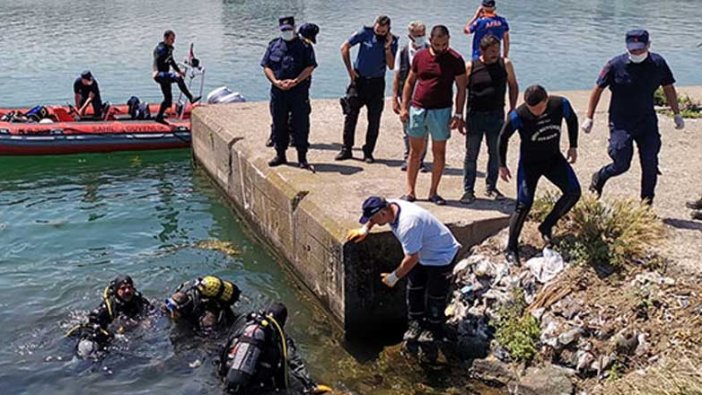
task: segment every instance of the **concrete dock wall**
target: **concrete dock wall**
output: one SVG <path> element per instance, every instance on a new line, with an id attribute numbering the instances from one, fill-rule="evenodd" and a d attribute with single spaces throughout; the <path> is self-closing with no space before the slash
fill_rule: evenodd
<path id="1" fill-rule="evenodd" d="M 345 243 L 347 229 L 358 227 L 361 203 L 368 195 L 381 195 L 389 198 L 398 197 L 405 192 L 406 173 L 399 171 L 403 156 L 402 129 L 387 100 L 375 155 L 376 163 L 370 165 L 361 161 L 362 154 L 356 149 L 353 160 L 338 162 L 333 159 L 340 147 L 343 118 L 337 100 L 314 100 L 312 104 L 309 161 L 316 167 L 317 173 L 297 168 L 295 148 L 288 149 L 289 166 L 270 168 L 266 164 L 274 155 L 273 149 L 263 146 L 271 130 L 268 102 L 202 106 L 195 109 L 192 120 L 194 156 L 257 231 L 284 256 L 302 281 L 311 289 L 343 325 L 348 336 L 359 336 L 405 322 L 404 281 L 395 289 L 389 289 L 380 282 L 380 274 L 394 269 L 402 257 L 401 247 L 386 227 L 375 230 L 362 244 Z M 513 208 L 513 201 L 499 202 L 490 201 L 482 197 L 487 156 L 483 147 L 478 164 L 479 175 L 476 184 L 477 203 L 465 207 L 457 202 L 462 193 L 462 174 L 465 138 L 456 133 L 448 143 L 447 164 L 439 191 L 450 203 L 441 207 L 425 202 L 431 175 L 420 173 L 417 186 L 419 203 L 447 224 L 464 247 L 463 252 L 504 227 Z M 591 135 L 581 135 L 579 160 L 575 167 L 581 182 L 585 183 L 592 171 L 607 162 L 607 105 L 609 101 L 607 92 L 603 97 L 595 121 L 595 129 Z M 672 119 L 661 117 L 660 123 L 664 141 L 661 166 L 666 166 L 666 150 L 679 149 L 679 143 L 666 137 L 667 133 L 685 133 L 700 127 L 696 121 L 688 121 L 686 132 L 672 131 Z M 589 91 L 559 93 L 569 98 L 581 119 L 586 109 Z M 508 164 L 515 175 L 519 140 L 513 137 L 508 156 Z M 614 180 L 609 193 L 617 193 L 617 183 L 624 182 L 637 184 L 638 170 L 632 168 L 631 175 Z M 356 132 L 356 147 L 363 145 L 366 123 L 362 112 Z M 506 184 L 500 181 L 499 188 L 508 196 L 515 196 L 515 183 Z M 702 96 L 702 88 L 694 87 L 681 90 L 695 97 Z M 565 133 L 561 142 L 564 147 L 567 141 Z M 659 185 L 659 193 L 669 193 Z M 671 179 L 661 178 L 663 184 Z"/>

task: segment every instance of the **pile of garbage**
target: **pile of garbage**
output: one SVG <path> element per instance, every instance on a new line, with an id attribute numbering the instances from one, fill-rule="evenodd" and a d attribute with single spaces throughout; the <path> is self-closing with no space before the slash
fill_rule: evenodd
<path id="1" fill-rule="evenodd" d="M 499 321 L 501 308 L 518 297 L 525 302 L 524 314 L 530 314 L 537 320 L 540 333 L 536 342 L 537 354 L 529 364 L 553 364 L 567 369 L 576 380 L 596 382 L 611 376 L 620 377 L 624 373 L 650 365 L 675 347 L 702 347 L 702 335 L 698 328 L 702 325 L 702 288 L 697 284 L 688 284 L 642 267 L 632 268 L 603 279 L 590 266 L 567 263 L 558 251 L 550 249 L 522 251 L 524 263 L 519 267 L 509 264 L 501 253 L 507 233 L 504 231 L 472 249 L 469 255 L 459 262 L 454 269 L 455 289 L 446 311 L 450 325 L 456 330 L 459 356 L 468 359 L 493 357 L 507 364 L 518 362 L 495 338 L 495 323 Z"/>

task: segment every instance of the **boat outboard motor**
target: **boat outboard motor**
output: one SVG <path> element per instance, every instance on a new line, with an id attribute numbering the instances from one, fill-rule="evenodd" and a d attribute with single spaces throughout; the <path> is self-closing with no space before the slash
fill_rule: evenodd
<path id="1" fill-rule="evenodd" d="M 215 89 L 207 95 L 207 104 L 220 104 L 235 103 L 246 102 L 246 99 L 239 92 L 235 92 L 231 91 L 228 87 L 224 86 Z"/>

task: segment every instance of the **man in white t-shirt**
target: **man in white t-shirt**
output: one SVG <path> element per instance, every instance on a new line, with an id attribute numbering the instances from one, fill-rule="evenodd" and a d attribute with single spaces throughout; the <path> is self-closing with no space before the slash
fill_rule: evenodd
<path id="1" fill-rule="evenodd" d="M 461 246 L 447 227 L 428 211 L 413 203 L 397 199 L 385 199 L 381 197 L 371 196 L 365 200 L 362 207 L 363 215 L 359 221 L 364 227 L 350 231 L 347 237 L 349 241 L 360 242 L 365 238 L 372 227 L 376 225 L 382 226 L 387 224 L 402 246 L 404 257 L 397 269 L 390 273 L 381 273 L 382 282 L 392 288 L 402 278 L 407 276 L 407 304 L 409 328 L 405 336 L 405 341 L 416 341 L 420 336 L 425 337 L 428 330 L 430 339 L 437 339 L 446 319 L 444 312 L 450 287 L 450 279 L 455 258 Z"/>

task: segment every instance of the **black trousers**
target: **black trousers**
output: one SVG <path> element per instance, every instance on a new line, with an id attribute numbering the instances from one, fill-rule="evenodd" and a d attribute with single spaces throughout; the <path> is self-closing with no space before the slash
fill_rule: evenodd
<path id="1" fill-rule="evenodd" d="M 441 266 L 425 266 L 420 263 L 413 268 L 408 275 L 406 298 L 408 317 L 409 321 L 418 321 L 422 327 L 426 327 L 430 329 L 436 329 L 446 322 L 445 310 L 447 302 L 447 298 L 450 291 L 452 273 L 454 262 Z"/>
<path id="2" fill-rule="evenodd" d="M 159 72 L 155 79 L 155 80 L 160 86 L 164 99 L 161 103 L 157 117 L 161 118 L 167 109 L 171 107 L 173 103 L 172 89 L 171 84 L 175 82 L 186 97 L 190 100 L 192 100 L 192 96 L 183 78 L 171 72 Z"/>
<path id="3" fill-rule="evenodd" d="M 350 100 L 349 111 L 346 115 L 344 123 L 343 140 L 343 149 L 350 152 L 354 146 L 355 132 L 360 110 L 365 105 L 367 109 L 367 114 L 368 126 L 366 136 L 366 141 L 363 147 L 363 151 L 365 155 L 372 155 L 378 138 L 381 117 L 384 106 L 385 92 L 385 80 L 383 77 L 375 78 L 368 78 L 358 77 L 350 87 L 348 91 L 355 90 L 354 98 Z"/>
<path id="4" fill-rule="evenodd" d="M 99 96 L 95 97 L 91 103 L 91 105 L 93 109 L 93 116 L 97 118 L 101 118 L 102 116 L 103 104 Z M 86 97 L 81 97 L 80 105 L 83 106 L 88 99 L 87 95 Z"/>
<path id="5" fill-rule="evenodd" d="M 508 250 L 518 250 L 518 239 L 534 200 L 536 187 L 540 178 L 544 176 L 561 190 L 563 194 L 556 203 L 539 228 L 550 232 L 560 218 L 570 211 L 581 197 L 581 188 L 577 178 L 571 166 L 562 154 L 558 153 L 550 158 L 536 162 L 528 162 L 520 161 L 517 180 L 518 186 L 518 192 L 516 208 L 510 220 Z"/>
<path id="6" fill-rule="evenodd" d="M 275 149 L 279 154 L 283 154 L 288 147 L 290 140 L 290 126 L 292 129 L 295 146 L 299 154 L 303 155 L 306 154 L 309 146 L 310 113 L 309 90 L 309 85 L 299 85 L 289 90 L 285 91 L 275 87 L 271 87 L 270 96 L 271 97 L 269 105 L 273 123 L 273 140 Z"/>

